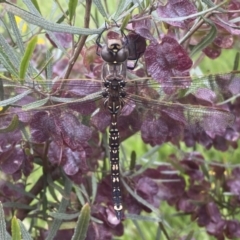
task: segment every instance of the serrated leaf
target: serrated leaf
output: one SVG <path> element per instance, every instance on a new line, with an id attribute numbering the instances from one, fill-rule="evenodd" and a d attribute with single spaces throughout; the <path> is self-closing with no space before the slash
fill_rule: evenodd
<path id="1" fill-rule="evenodd" d="M 22 59 L 20 64 L 19 75 L 21 83 L 23 83 L 23 82 L 25 78 L 26 74 L 29 64 L 30 60 L 38 40 L 37 36 L 35 36 L 29 41 L 31 42 L 29 42 Z"/>
<path id="2" fill-rule="evenodd" d="M 22 222 L 18 219 L 18 223 L 20 227 L 22 238 L 24 240 L 32 240 L 30 233 L 28 232 Z"/>
<path id="3" fill-rule="evenodd" d="M 71 22 L 75 14 L 77 5 L 78 4 L 78 0 L 69 0 L 68 5 L 69 14 L 70 22 Z"/>
<path id="4" fill-rule="evenodd" d="M 93 0 L 93 3 L 96 5 L 97 9 L 101 14 L 104 18 L 108 18 L 108 16 L 102 4 L 101 0 Z"/>
<path id="5" fill-rule="evenodd" d="M 85 240 L 87 232 L 90 219 L 90 207 L 88 203 L 86 203 L 81 210 L 77 223 L 76 228 L 75 226 L 74 233 L 72 239 L 73 240 Z"/>
<path id="6" fill-rule="evenodd" d="M 0 101 L 0 107 L 2 107 L 10 105 L 20 100 L 29 94 L 32 93 L 32 90 L 30 89 L 18 95 L 8 99 L 6 99 L 2 101 Z"/>
<path id="7" fill-rule="evenodd" d="M 211 27 L 210 33 L 209 31 L 208 31 L 207 35 L 203 38 L 199 44 L 195 46 L 191 52 L 190 56 L 192 57 L 194 54 L 200 51 L 206 47 L 211 43 L 213 42 L 217 34 L 217 29 L 213 22 L 208 19 L 205 19 L 204 17 L 205 22 L 207 22 Z"/>
<path id="8" fill-rule="evenodd" d="M 19 226 L 17 218 L 14 216 L 12 219 L 11 224 L 12 240 L 21 240 L 21 235 L 20 226 Z"/>
<path id="9" fill-rule="evenodd" d="M 7 231 L 6 230 L 6 226 L 4 212 L 3 207 L 1 201 L 0 204 L 0 239 L 5 240 L 7 239 L 6 235 Z"/>
<path id="10" fill-rule="evenodd" d="M 19 122 L 18 120 L 19 120 L 17 115 L 14 115 L 12 119 L 10 124 L 8 126 L 4 128 L 0 128 L 0 133 L 6 133 L 14 131 L 17 127 Z"/>

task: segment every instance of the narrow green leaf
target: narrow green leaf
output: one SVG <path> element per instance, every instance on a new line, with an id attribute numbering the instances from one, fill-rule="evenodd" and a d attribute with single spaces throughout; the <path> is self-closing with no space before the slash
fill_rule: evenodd
<path id="1" fill-rule="evenodd" d="M 80 203 L 83 205 L 84 205 L 85 201 L 84 197 L 81 191 L 80 190 L 79 186 L 78 185 L 74 185 L 74 188 L 76 192 L 76 194 Z"/>
<path id="2" fill-rule="evenodd" d="M 8 99 L 6 99 L 2 101 L 0 101 L 0 107 L 2 107 L 10 105 L 20 100 L 29 94 L 33 92 L 31 91 L 33 90 L 29 89 L 28 90 L 18 95 Z"/>
<path id="3" fill-rule="evenodd" d="M 28 44 L 27 48 L 26 49 L 23 57 L 20 64 L 19 75 L 21 83 L 23 83 L 24 79 L 26 75 L 27 70 L 29 65 L 30 60 L 38 40 L 37 36 L 34 36 Z"/>
<path id="4" fill-rule="evenodd" d="M 4 202 L 3 205 L 4 207 L 9 208 L 21 209 L 32 210 L 34 209 L 34 207 L 26 204 L 22 204 L 17 202 Z"/>
<path id="5" fill-rule="evenodd" d="M 239 69 L 240 69 L 239 66 L 240 68 L 239 63 L 240 57 L 240 53 L 238 52 L 237 51 L 234 61 L 234 66 L 233 70 L 236 71 Z"/>
<path id="6" fill-rule="evenodd" d="M 61 23 L 65 20 L 66 16 L 70 15 L 69 14 L 69 10 L 67 10 L 67 12 L 66 10 L 64 14 L 62 14 L 62 16 L 55 22 L 59 24 Z"/>
<path id="7" fill-rule="evenodd" d="M 37 0 L 31 0 L 31 1 L 40 14 L 41 14 L 40 8 L 38 4 Z"/>
<path id="8" fill-rule="evenodd" d="M 137 152 L 133 151 L 131 152 L 131 156 L 130 160 L 131 158 L 130 163 L 130 170 L 134 170 L 135 169 L 136 161 L 136 153 Z"/>
<path id="9" fill-rule="evenodd" d="M 46 240 L 52 240 L 55 236 L 61 225 L 62 221 L 63 220 L 58 219 L 54 219 L 53 223 L 51 227 L 48 232 L 48 236 L 47 236 Z M 65 212 L 67 207 L 70 201 L 63 196 L 59 207 L 58 212 L 61 213 Z M 72 182 L 67 178 L 65 178 L 65 184 L 64 189 L 65 193 L 64 194 L 65 196 L 69 196 L 72 188 Z"/>
<path id="10" fill-rule="evenodd" d="M 32 240 L 30 233 L 28 232 L 22 222 L 18 219 L 18 224 L 19 224 L 22 236 L 22 239 L 25 240 Z"/>
<path id="11" fill-rule="evenodd" d="M 59 24 L 48 21 L 42 17 L 37 16 L 31 13 L 9 4 L 3 3 L 1 6 L 7 11 L 12 13 L 20 17 L 26 21 L 34 25 L 41 27 L 46 30 L 57 32 L 67 33 L 83 35 L 88 35 L 97 34 L 101 33 L 103 29 L 95 29 L 81 28 L 64 24 Z"/>
<path id="12" fill-rule="evenodd" d="M 12 219 L 11 224 L 12 240 L 21 240 L 21 235 L 20 226 L 19 226 L 17 218 L 14 216 Z"/>
<path id="13" fill-rule="evenodd" d="M 91 179 L 92 179 L 91 183 L 92 181 L 92 197 L 91 201 L 92 203 L 96 201 L 95 200 L 97 192 L 97 188 L 98 184 L 97 186 L 97 180 L 94 174 L 93 173 Z"/>
<path id="14" fill-rule="evenodd" d="M 191 232 L 190 230 L 190 232 L 185 239 L 186 240 L 192 240 L 194 233 L 193 229 Z"/>
<path id="15" fill-rule="evenodd" d="M 14 16 L 12 13 L 8 13 L 8 16 L 10 21 L 14 36 L 15 36 L 16 41 L 17 45 L 21 52 L 21 54 L 24 54 L 25 49 L 24 48 L 24 44 L 22 40 L 22 36 L 21 35 Z"/>
<path id="16" fill-rule="evenodd" d="M 64 213 L 49 213 L 49 216 L 51 216 L 56 219 L 65 220 L 72 220 L 79 216 L 79 213 L 70 214 Z"/>
<path id="17" fill-rule="evenodd" d="M 101 14 L 104 18 L 108 18 L 108 16 L 102 4 L 101 0 L 93 0 L 93 3 L 96 5 L 97 9 Z"/>
<path id="18" fill-rule="evenodd" d="M 118 7 L 114 15 L 114 19 L 116 20 L 123 11 L 124 13 L 124 9 L 125 10 L 127 6 L 126 5 L 128 2 L 128 0 L 120 0 L 119 5 L 118 3 Z"/>
<path id="19" fill-rule="evenodd" d="M 49 98 L 49 97 L 43 99 L 27 104 L 23 106 L 22 105 L 22 110 L 29 111 L 27 110 L 35 109 L 44 105 L 48 102 Z"/>
<path id="20" fill-rule="evenodd" d="M 5 54 L 5 53 L 1 47 L 0 48 L 0 60 L 1 64 L 5 67 L 6 71 L 10 73 L 15 77 L 18 77 L 18 71 L 14 65 L 12 63 L 9 58 L 7 54 Z"/>
<path id="21" fill-rule="evenodd" d="M 0 34 L 0 52 L 1 52 L 3 56 L 2 58 L 5 59 L 7 55 L 8 62 L 11 62 L 11 65 L 15 68 L 13 69 L 18 69 L 18 68 L 20 64 L 19 56 L 15 50 L 14 50 L 12 46 L 9 45 L 9 44 L 3 36 L 3 34 Z M 18 74 L 17 75 L 18 77 Z"/>
<path id="22" fill-rule="evenodd" d="M 0 101 L 4 100 L 4 90 L 3 83 L 3 79 L 0 78 Z"/>
<path id="23" fill-rule="evenodd" d="M 0 238 L 1 240 L 5 240 L 7 239 L 6 232 L 7 234 L 6 227 L 4 212 L 3 207 L 1 201 L 0 203 Z"/>
<path id="24" fill-rule="evenodd" d="M 208 23 L 211 27 L 211 29 L 198 45 L 195 46 L 191 52 L 190 56 L 192 57 L 194 54 L 200 51 L 206 47 L 211 43 L 213 42 L 217 34 L 217 29 L 213 22 L 208 19 L 205 19 L 204 17 L 204 21 Z"/>
<path id="25" fill-rule="evenodd" d="M 75 14 L 78 2 L 78 0 L 69 0 L 68 5 L 69 14 L 70 22 L 71 22 Z"/>
<path id="26" fill-rule="evenodd" d="M 6 127 L 4 128 L 0 128 L 0 133 L 6 133 L 14 131 L 17 127 L 19 122 L 18 116 L 16 115 L 14 115 L 12 119 L 10 124 Z"/>
<path id="27" fill-rule="evenodd" d="M 128 219 L 141 221 L 152 222 L 162 222 L 162 219 L 149 216 L 145 216 L 134 214 L 126 214 L 126 218 Z"/>
<path id="28" fill-rule="evenodd" d="M 90 207 L 88 203 L 86 203 L 81 210 L 77 223 L 76 228 L 75 226 L 74 233 L 72 239 L 73 240 L 85 240 L 87 232 L 90 219 Z"/>
<path id="29" fill-rule="evenodd" d="M 8 188 L 13 190 L 19 193 L 24 197 L 25 196 L 29 198 L 36 199 L 36 196 L 33 194 L 29 192 L 25 191 L 25 189 L 23 188 L 19 188 L 19 186 L 16 186 L 18 185 L 11 183 L 13 182 L 6 182 L 5 185 L 6 183 L 6 187 L 8 187 Z"/>
<path id="30" fill-rule="evenodd" d="M 129 20 L 131 16 L 129 13 L 123 20 L 121 26 L 121 30 L 124 30 L 127 25 L 129 22 Z"/>

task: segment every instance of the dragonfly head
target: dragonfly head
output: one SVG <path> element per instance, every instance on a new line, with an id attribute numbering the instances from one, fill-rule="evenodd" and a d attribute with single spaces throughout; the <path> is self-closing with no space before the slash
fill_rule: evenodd
<path id="1" fill-rule="evenodd" d="M 118 51 L 122 49 L 123 45 L 122 47 L 122 41 L 119 39 L 108 39 L 107 46 L 109 50 L 110 51 L 114 53 L 118 53 Z"/>

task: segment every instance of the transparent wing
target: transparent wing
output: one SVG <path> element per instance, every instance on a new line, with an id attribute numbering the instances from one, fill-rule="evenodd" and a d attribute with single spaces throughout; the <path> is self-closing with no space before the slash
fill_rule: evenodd
<path id="1" fill-rule="evenodd" d="M 155 139 L 165 139 L 170 136 L 177 136 L 181 134 L 183 129 L 187 129 L 193 132 L 203 131 L 207 131 L 212 134 L 224 131 L 234 120 L 234 116 L 225 108 L 220 106 L 216 106 L 217 103 L 226 99 L 239 92 L 240 74 L 239 72 L 225 74 L 208 76 L 192 79 L 188 77 L 182 78 L 175 78 L 170 81 L 159 83 L 147 78 L 127 80 L 125 105 L 119 118 L 119 125 L 122 132 L 123 139 L 129 135 L 129 128 L 134 132 L 141 130 L 143 139 L 147 132 L 157 133 Z M 87 126 L 92 125 L 102 132 L 109 125 L 110 117 L 103 104 L 102 93 L 103 89 L 101 80 L 81 79 L 64 80 L 50 81 L 46 80 L 26 82 L 22 85 L 15 80 L 2 80 L 1 103 L 2 111 L 0 115 L 1 132 L 7 132 L 17 128 L 19 122 L 36 128 L 39 122 L 47 128 L 47 133 L 53 129 L 51 136 L 60 135 L 56 126 L 65 124 L 65 128 L 69 128 L 79 119 Z M 41 140 L 46 139 L 42 136 L 34 137 Z M 145 141 L 148 142 L 148 137 L 145 137 Z M 60 124 L 58 119 L 61 119 Z"/>

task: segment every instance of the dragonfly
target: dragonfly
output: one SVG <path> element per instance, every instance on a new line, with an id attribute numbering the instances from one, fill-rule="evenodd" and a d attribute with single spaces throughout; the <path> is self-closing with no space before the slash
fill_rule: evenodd
<path id="1" fill-rule="evenodd" d="M 67 147 L 75 151 L 79 150 L 83 151 L 93 135 L 93 130 L 103 131 L 109 126 L 109 144 L 112 190 L 112 201 L 116 216 L 120 221 L 123 217 L 123 206 L 120 177 L 119 152 L 120 141 L 141 130 L 143 141 L 152 145 L 156 145 L 184 135 L 185 130 L 194 134 L 202 132 L 206 132 L 213 137 L 217 134 L 222 134 L 228 128 L 232 126 L 235 117 L 226 107 L 215 104 L 230 97 L 234 92 L 234 86 L 239 82 L 240 72 L 235 72 L 219 75 L 206 76 L 201 78 L 179 77 L 160 83 L 147 77 L 139 78 L 134 78 L 133 68 L 128 66 L 128 60 L 138 61 L 142 53 L 133 53 L 136 49 L 130 48 L 131 44 L 127 36 L 121 31 L 118 38 L 113 34 L 103 46 L 100 42 L 102 32 L 97 39 L 98 53 L 102 61 L 101 79 L 78 79 L 36 80 L 28 79 L 22 84 L 13 79 L 1 79 L 1 93 L 0 134 L 0 140 L 7 149 L 11 141 L 15 142 L 19 139 L 29 140 L 31 142 L 41 143 L 50 141 L 58 145 Z M 190 98 L 192 104 L 186 103 Z"/>

